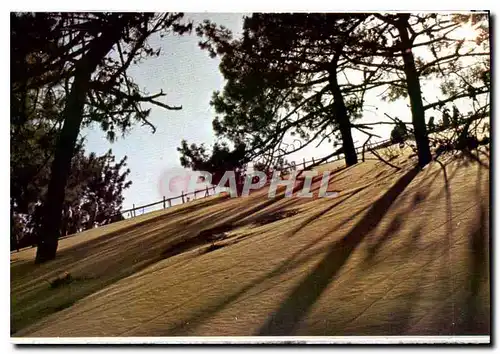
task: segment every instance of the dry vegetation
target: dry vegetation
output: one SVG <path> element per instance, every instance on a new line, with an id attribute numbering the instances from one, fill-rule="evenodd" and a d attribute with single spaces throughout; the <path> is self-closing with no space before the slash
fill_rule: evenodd
<path id="1" fill-rule="evenodd" d="M 408 157 L 410 150 L 392 161 L 400 171 L 372 158 L 349 168 L 341 168 L 343 161 L 321 166 L 317 170 L 333 170 L 328 190 L 340 192 L 335 198 L 283 198 L 283 191 L 274 199 L 268 199 L 266 190 L 258 191 L 243 199 L 208 198 L 89 231 L 61 241 L 59 254 L 55 261 L 35 267 L 33 248 L 11 254 L 11 332 L 13 336 L 73 336 L 276 335 L 384 335 L 407 334 L 490 334 L 489 230 L 489 151 L 481 147 L 476 161 L 464 156 L 444 156 L 421 171 L 413 169 L 415 161 Z M 71 274 L 71 282 L 52 288 L 50 282 L 66 272 Z"/>

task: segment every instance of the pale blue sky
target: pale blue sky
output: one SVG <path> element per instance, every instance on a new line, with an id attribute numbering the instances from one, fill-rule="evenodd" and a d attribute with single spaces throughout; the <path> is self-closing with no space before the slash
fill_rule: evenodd
<path id="1" fill-rule="evenodd" d="M 179 111 L 171 111 L 158 107 L 153 107 L 149 120 L 156 126 L 157 130 L 153 135 L 149 127 L 136 125 L 126 138 L 120 138 L 113 143 L 107 141 L 103 132 L 97 127 L 81 131 L 87 140 L 87 150 L 103 153 L 111 147 L 117 159 L 128 155 L 128 165 L 131 171 L 129 176 L 133 183 L 131 187 L 124 192 L 124 209 L 132 208 L 132 204 L 139 205 L 146 204 L 162 198 L 159 189 L 159 180 L 164 170 L 173 167 L 180 167 L 179 155 L 176 150 L 183 138 L 191 142 L 211 144 L 215 141 L 212 127 L 213 111 L 209 104 L 213 91 L 222 89 L 224 81 L 218 69 L 219 60 L 210 58 L 207 53 L 198 47 L 199 38 L 194 33 L 190 35 L 152 38 L 153 47 L 161 46 L 162 52 L 159 58 L 151 58 L 130 70 L 130 74 L 141 88 L 145 88 L 151 93 L 156 93 L 162 90 L 168 95 L 162 98 L 164 102 L 170 105 L 181 105 L 183 109 Z M 207 18 L 236 31 L 242 29 L 242 14 L 186 14 L 187 18 L 194 20 L 196 24 Z"/>
<path id="2" fill-rule="evenodd" d="M 170 111 L 154 106 L 149 119 L 158 129 L 153 135 L 149 127 L 136 125 L 125 138 L 120 138 L 113 143 L 108 142 L 99 127 L 83 130 L 81 134 L 87 137 L 87 150 L 102 154 L 111 148 L 118 159 L 128 155 L 128 165 L 131 171 L 129 176 L 133 183 L 131 187 L 124 192 L 125 201 L 123 207 L 128 210 L 133 205 L 144 205 L 161 199 L 160 180 L 164 171 L 176 167 L 180 167 L 179 155 L 176 149 L 184 138 L 189 142 L 213 144 L 215 140 L 212 128 L 214 112 L 209 104 L 213 91 L 223 89 L 224 81 L 218 69 L 219 59 L 209 57 L 207 52 L 198 47 L 199 38 L 194 33 L 190 35 L 165 37 L 161 39 L 157 37 L 151 41 L 154 47 L 161 46 L 162 50 L 160 57 L 150 59 L 132 68 L 130 74 L 141 88 L 146 88 L 151 94 L 162 90 L 168 95 L 162 99 L 170 105 L 182 105 L 182 111 Z M 194 20 L 195 24 L 207 19 L 227 27 L 235 33 L 241 32 L 244 14 L 232 13 L 223 14 L 201 13 L 199 14 L 186 14 L 187 18 Z M 292 160 L 300 161 L 304 157 L 309 160 L 311 156 L 321 157 L 333 152 L 333 147 L 329 144 L 325 143 L 317 149 L 314 143 L 293 156 Z"/>
<path id="3" fill-rule="evenodd" d="M 118 159 L 128 155 L 128 166 L 131 170 L 129 177 L 134 184 L 124 192 L 124 209 L 157 201 L 161 199 L 160 185 L 163 172 L 173 168 L 180 168 L 179 155 L 176 149 L 183 138 L 192 143 L 212 145 L 215 140 L 212 128 L 214 112 L 209 104 L 213 91 L 223 89 L 224 81 L 218 69 L 219 58 L 212 59 L 198 47 L 199 38 L 194 33 L 190 35 L 152 38 L 153 47 L 162 47 L 161 57 L 150 59 L 130 69 L 130 74 L 139 86 L 151 93 L 156 93 L 162 90 L 168 95 L 162 99 L 169 105 L 180 105 L 184 108 L 179 111 L 171 111 L 156 107 L 152 108 L 150 120 L 158 129 L 154 135 L 148 126 L 136 125 L 127 136 L 111 143 L 106 140 L 105 135 L 98 127 L 81 131 L 87 140 L 87 150 L 102 154 L 111 148 Z M 362 121 L 366 123 L 386 120 L 383 113 L 388 113 L 407 122 L 411 120 L 410 112 L 405 99 L 392 103 L 382 102 L 378 96 L 382 90 L 371 90 L 364 99 L 371 106 L 366 107 Z M 207 13 L 185 15 L 198 24 L 206 18 L 231 29 L 234 33 L 241 33 L 244 14 L 232 13 L 221 14 Z M 290 156 L 290 160 L 299 161 L 313 157 L 322 157 L 333 152 L 334 147 L 326 142 L 318 148 L 314 142 L 306 148 Z M 373 132 L 385 139 L 390 135 L 391 126 L 375 126 Z M 423 91 L 432 96 L 439 95 L 436 83 L 423 83 Z M 353 129 L 353 135 L 356 147 L 366 140 L 366 136 Z M 374 106 L 378 108 L 376 112 Z"/>

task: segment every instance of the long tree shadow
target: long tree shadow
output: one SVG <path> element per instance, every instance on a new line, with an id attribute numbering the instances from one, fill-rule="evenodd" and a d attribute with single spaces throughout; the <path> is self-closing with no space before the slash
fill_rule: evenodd
<path id="1" fill-rule="evenodd" d="M 200 230 L 225 225 L 229 225 L 244 215 L 252 213 L 266 205 L 274 203 L 283 197 L 283 193 L 272 199 L 266 200 L 262 203 L 246 205 L 240 208 L 240 213 L 235 215 L 232 210 L 223 209 L 211 213 L 208 219 L 194 219 L 189 227 L 178 229 L 179 219 L 186 211 L 180 211 L 174 214 L 177 218 L 167 214 L 155 219 L 156 222 L 148 223 L 122 230 L 121 238 L 127 238 L 128 242 L 125 249 L 118 248 L 121 244 L 118 239 L 118 235 L 113 234 L 100 242 L 86 243 L 65 249 L 60 251 L 57 259 L 35 269 L 38 278 L 31 272 L 33 279 L 27 283 L 19 280 L 15 292 L 16 296 L 22 293 L 12 311 L 15 312 L 15 327 L 18 331 L 31 322 L 35 321 L 39 317 L 25 316 L 23 311 L 28 308 L 27 304 L 36 301 L 39 292 L 34 291 L 33 286 L 45 291 L 44 283 L 36 279 L 43 280 L 74 267 L 78 268 L 78 272 L 84 274 L 92 274 L 93 282 L 71 294 L 73 300 L 77 300 L 88 295 L 104 286 L 143 269 L 149 265 L 191 249 L 202 244 L 198 239 L 200 235 Z M 11 269 L 11 274 L 22 274 L 23 267 L 15 265 Z M 86 257 L 88 262 L 79 265 L 77 262 Z M 60 297 L 54 297 L 46 301 L 57 302 Z M 45 303 L 40 302 L 37 306 L 41 308 L 46 307 Z M 36 267 L 29 262 L 30 269 Z M 143 246 L 146 239 L 148 247 Z M 199 208 L 190 208 L 191 212 Z M 58 309 L 50 307 L 52 312 Z M 40 316 L 45 314 L 38 311 Z"/>
<path id="2" fill-rule="evenodd" d="M 344 198 L 331 204 L 326 207 L 320 211 L 308 217 L 295 228 L 288 232 L 288 235 L 290 238 L 313 222 L 317 220 L 339 205 L 343 203 L 347 200 L 357 195 L 364 190 L 371 186 L 373 183 L 368 184 L 355 188 L 345 194 L 342 194 L 337 198 L 334 199 Z M 317 185 L 310 190 L 314 193 L 319 191 L 320 187 L 321 186 Z M 289 207 L 297 203 L 298 198 L 295 199 L 285 206 Z M 335 179 L 331 176 L 329 180 L 329 185 Z M 377 181 L 379 182 L 390 177 L 387 176 Z M 353 220 L 350 217 L 346 222 Z M 366 209 L 362 209 L 363 212 Z M 358 213 L 355 214 L 357 217 Z"/>
<path id="3" fill-rule="evenodd" d="M 316 239 L 295 253 L 277 268 L 271 272 L 257 279 L 243 288 L 217 304 L 208 307 L 199 312 L 194 313 L 187 321 L 190 325 L 186 328 L 183 324 L 169 330 L 170 334 L 188 333 L 187 330 L 191 330 L 213 314 L 221 310 L 233 302 L 241 301 L 241 297 L 252 288 L 265 280 L 275 277 L 308 261 L 313 257 L 326 251 L 329 247 L 322 247 L 318 251 L 303 257 L 298 258 L 302 252 L 318 242 Z M 408 310 L 401 314 L 401 319 L 396 322 L 403 324 L 402 327 L 406 327 L 409 318 L 405 317 L 411 312 Z M 369 206 L 363 208 L 341 223 L 347 223 L 362 212 L 364 212 Z M 420 228 L 413 232 L 410 244 L 413 244 L 420 235 Z M 428 188 L 441 173 L 435 173 L 431 179 L 426 183 Z M 426 197 L 425 192 L 424 195 L 415 196 L 414 202 L 419 202 Z M 445 182 L 448 182 L 450 177 L 445 172 Z M 448 185 L 445 183 L 445 193 Z M 416 297 L 416 293 L 410 293 Z M 281 209 L 285 205 L 280 205 Z M 409 249 L 413 248 L 408 245 Z M 329 235 L 328 232 L 324 234 Z"/>
<path id="4" fill-rule="evenodd" d="M 339 205 L 343 203 L 349 199 L 353 197 L 368 187 L 368 185 L 356 189 L 346 196 L 341 200 L 334 203 L 328 206 L 319 212 L 314 214 L 309 217 L 288 233 L 288 236 L 291 237 L 306 227 L 311 223 L 317 220 Z"/>
<path id="5" fill-rule="evenodd" d="M 59 251 L 57 259 L 44 265 L 36 267 L 30 262 L 25 262 L 11 266 L 11 277 L 17 278 L 27 273 L 32 277 L 34 273 L 46 278 L 67 269 L 72 264 L 85 257 L 98 257 L 100 262 L 105 255 L 117 252 L 117 241 L 130 236 L 141 236 L 132 238 L 127 248 L 135 248 L 136 244 L 148 239 L 150 249 L 158 249 L 158 254 L 152 257 L 148 263 L 154 262 L 190 249 L 198 245 L 197 240 L 207 229 L 224 227 L 230 228 L 242 226 L 241 220 L 271 205 L 284 198 L 285 194 L 284 189 L 274 198 L 267 198 L 267 194 L 253 198 L 252 203 L 244 203 L 240 206 L 229 211 L 223 207 L 205 217 L 201 216 L 195 219 L 191 217 L 187 226 L 174 233 L 172 229 L 184 223 L 180 219 L 214 204 L 224 204 L 230 200 L 229 198 L 216 198 L 199 203 L 157 216 L 106 234 L 96 240 L 89 240 L 68 248 Z M 164 238 L 150 239 L 158 234 L 165 234 Z M 126 256 L 117 254 L 118 260 Z M 294 191 L 303 187 L 299 184 Z M 198 242 L 203 245 L 205 240 Z M 175 250 L 176 246 L 180 250 Z"/>
<path id="6" fill-rule="evenodd" d="M 94 257 L 98 257 L 102 259 L 104 255 L 117 250 L 121 246 L 120 241 L 129 237 L 128 250 L 138 243 L 142 243 L 147 239 L 151 242 L 150 237 L 160 234 L 174 234 L 168 231 L 178 224 L 177 219 L 185 213 L 193 212 L 217 203 L 214 200 L 201 203 L 193 207 L 188 207 L 172 213 L 164 214 L 157 216 L 106 234 L 94 240 L 89 240 L 58 251 L 58 255 L 56 259 L 43 265 L 35 266 L 32 262 L 28 262 L 11 267 L 11 274 L 14 278 L 28 274 L 32 277 L 37 273 L 46 277 L 67 269 L 71 264 L 76 263 L 83 258 Z M 195 220 L 190 223 L 191 228 L 186 228 L 177 233 L 175 238 L 180 238 L 191 235 L 191 237 L 196 235 L 192 230 L 198 225 L 202 226 L 204 224 L 203 220 Z M 217 222 L 225 213 L 223 210 L 210 215 L 210 222 Z M 159 243 L 165 243 L 167 237 L 162 237 Z M 179 242 L 172 237 L 169 237 L 173 242 Z M 153 248 L 154 244 L 150 243 L 148 248 Z M 46 273 L 48 269 L 51 269 L 50 273 Z M 218 202 L 222 203 L 223 199 Z"/>
<path id="7" fill-rule="evenodd" d="M 269 336 L 282 335 L 292 335 L 297 325 L 316 301 L 348 259 L 351 254 L 369 232 L 377 226 L 392 204 L 417 175 L 420 169 L 415 167 L 406 173 L 381 197 L 374 203 L 362 219 L 340 240 L 330 247 L 330 251 L 302 283 L 298 285 L 275 313 L 270 316 L 256 334 Z"/>
<path id="8" fill-rule="evenodd" d="M 471 225 L 467 234 L 469 238 L 467 246 L 469 252 L 459 254 L 459 258 L 455 258 L 454 262 L 450 261 L 451 251 L 444 254 L 449 256 L 443 263 L 442 268 L 451 284 L 449 288 L 449 300 L 440 306 L 432 315 L 432 328 L 427 324 L 420 327 L 427 330 L 432 329 L 434 335 L 437 329 L 441 335 L 489 335 L 491 330 L 490 325 L 490 289 L 485 288 L 489 281 L 488 267 L 488 210 L 487 205 L 488 201 L 484 197 L 482 189 L 484 183 L 480 176 L 486 168 L 475 161 L 469 161 L 462 156 L 460 163 L 465 166 L 473 165 L 477 168 L 478 176 L 476 180 L 476 188 L 475 192 L 477 200 L 471 207 L 477 207 L 478 212 L 477 217 L 471 220 Z M 465 277 L 458 278 L 454 269 L 455 265 L 465 272 Z M 451 238 L 452 222 L 447 222 L 446 237 Z M 452 205 L 448 200 L 451 196 L 450 190 L 446 187 L 447 209 Z M 449 249 L 450 241 L 448 241 L 445 249 Z M 445 185 L 448 186 L 448 181 L 445 177 Z M 448 217 L 452 217 L 450 212 Z"/>
<path id="9" fill-rule="evenodd" d="M 296 251 L 276 268 L 248 284 L 238 291 L 218 303 L 193 314 L 182 322 L 182 324 L 173 328 L 168 331 L 168 335 L 185 335 L 187 330 L 192 330 L 203 323 L 207 319 L 223 309 L 232 303 L 237 302 L 243 295 L 256 286 L 267 280 L 272 279 L 292 270 L 306 263 L 318 255 L 330 250 L 330 246 L 321 247 L 305 256 L 299 257 L 306 251 L 326 238 L 330 236 L 331 230 L 325 233 L 320 238 L 316 238 Z M 344 224 L 349 222 L 366 210 L 368 206 L 362 208 L 358 211 L 339 224 Z M 189 323 L 189 328 L 186 328 L 186 323 Z"/>
<path id="10" fill-rule="evenodd" d="M 367 255 L 364 262 L 370 263 L 373 259 L 375 255 L 389 239 L 393 235 L 397 234 L 403 223 L 402 216 L 398 214 L 391 222 L 388 227 L 386 231 L 377 239 L 376 243 L 371 246 L 367 248 Z"/>
<path id="11" fill-rule="evenodd" d="M 113 244 L 118 240 L 124 237 L 125 234 L 135 232 L 146 226 L 160 223 L 182 215 L 191 213 L 213 205 L 223 203 L 229 199 L 225 197 L 218 197 L 187 206 L 171 211 L 166 210 L 166 213 L 144 220 L 138 222 L 106 233 L 106 228 L 112 225 L 106 225 L 103 229 L 103 235 L 96 239 L 86 240 L 75 245 L 58 251 L 56 259 L 41 266 L 34 267 L 30 261 L 26 261 L 17 265 L 11 269 L 12 275 L 20 275 L 24 274 L 29 270 L 35 269 L 43 271 L 48 267 L 52 268 L 57 265 L 66 265 L 69 257 L 73 259 L 93 253 L 97 250 L 102 251 L 104 247 Z M 84 238 L 84 235 L 75 234 L 73 237 L 79 237 Z"/>
<path id="12" fill-rule="evenodd" d="M 425 172 L 425 175 L 421 176 L 420 180 L 425 183 L 419 185 L 418 191 L 414 195 L 412 199 L 412 203 L 393 218 L 387 230 L 377 241 L 374 245 L 368 248 L 368 254 L 366 258 L 367 261 L 371 260 L 380 248 L 389 240 L 390 236 L 395 234 L 401 228 L 402 220 L 407 214 L 413 210 L 431 194 L 432 187 L 441 175 L 443 172 L 444 186 L 435 198 L 439 197 L 445 192 L 448 215 L 448 220 L 451 219 L 450 209 L 451 205 L 450 182 L 460 169 L 456 166 L 448 175 L 447 169 L 451 162 L 457 159 L 452 158 L 447 161 L 449 162 L 436 161 L 440 166 L 440 170 L 430 173 L 428 168 Z M 412 237 L 411 242 L 413 245 L 417 240 Z M 413 235 L 420 235 L 419 231 Z M 447 235 L 450 232 L 449 229 Z"/>
<path id="13" fill-rule="evenodd" d="M 483 283 L 488 280 L 488 234 L 486 222 L 487 214 L 485 208 L 481 204 L 479 219 L 474 228 L 470 231 L 469 248 L 469 257 L 468 282 L 466 285 L 467 290 L 461 302 L 460 307 L 464 310 L 463 321 L 460 328 L 455 329 L 461 332 L 460 334 L 479 334 L 484 335 L 490 333 L 490 323 L 488 314 L 489 304 L 486 305 L 480 295 L 481 290 L 484 289 Z"/>
<path id="14" fill-rule="evenodd" d="M 483 151 L 479 150 L 478 151 L 478 156 L 475 155 L 472 151 L 464 150 L 462 154 L 464 158 L 469 160 L 469 161 L 478 163 L 481 168 L 489 170 L 490 165 L 480 160 L 479 154 L 485 155 L 489 160 L 489 154 Z"/>
<path id="15" fill-rule="evenodd" d="M 473 226 L 469 231 L 469 253 L 466 257 L 468 262 L 467 279 L 463 286 L 449 288 L 444 284 L 436 284 L 436 286 L 444 286 L 443 291 L 449 291 L 449 297 L 455 297 L 451 305 L 442 307 L 433 317 L 433 321 L 425 327 L 429 334 L 438 332 L 442 334 L 473 335 L 484 335 L 490 333 L 489 310 L 489 303 L 486 297 L 484 282 L 488 280 L 488 252 L 487 209 L 481 193 L 482 180 L 480 176 L 484 166 L 478 166 L 478 173 L 476 194 L 479 199 L 478 203 L 479 207 L 478 218 L 473 222 Z M 439 195 L 445 194 L 446 214 L 445 249 L 449 250 L 442 255 L 449 258 L 444 259 L 440 269 L 448 273 L 446 278 L 453 283 L 455 276 L 452 269 L 454 262 L 449 259 L 452 246 L 453 231 L 452 222 L 450 181 L 452 177 L 447 172 L 447 166 L 438 161 L 444 176 L 444 186 Z M 394 321 L 402 331 L 394 334 L 404 334 L 409 328 L 410 311 L 393 311 L 395 315 Z M 410 242 L 407 246 L 406 255 L 414 253 L 414 246 L 421 234 L 420 224 L 412 233 Z M 419 291 L 417 286 L 405 299 L 407 305 L 410 305 L 410 299 Z M 422 201 L 421 195 L 416 202 Z M 369 334 L 379 334 L 373 331 Z M 461 264 L 459 259 L 457 264 Z"/>
<path id="16" fill-rule="evenodd" d="M 194 313 L 181 324 L 170 329 L 166 333 L 169 335 L 184 335 L 202 323 L 208 318 L 220 311 L 230 304 L 235 302 L 241 298 L 248 291 L 259 284 L 269 279 L 274 278 L 299 266 L 307 262 L 314 257 L 328 250 L 328 246 L 324 247 L 303 257 L 298 258 L 302 253 L 322 240 L 330 235 L 330 232 L 325 232 L 323 236 L 318 239 L 315 239 L 308 244 L 300 248 L 299 250 L 289 257 L 275 269 L 253 281 L 235 293 L 224 299 L 217 304 L 215 304 Z M 347 219 L 342 222 L 347 223 L 368 209 L 370 205 L 362 208 Z M 256 201 L 263 200 L 261 195 Z M 285 208 L 284 203 L 279 209 Z M 349 195 L 344 199 L 348 199 L 351 196 Z M 283 193 L 279 196 L 283 199 Z M 245 220 L 245 224 L 251 220 Z M 232 227 L 236 227 L 236 225 L 229 225 Z M 184 325 L 189 322 L 189 326 Z M 266 204 L 271 201 L 265 201 Z M 236 224 L 240 224 L 241 221 Z"/>
<path id="17" fill-rule="evenodd" d="M 266 214 L 273 213 L 301 202 L 304 198 L 293 197 L 293 195 L 302 190 L 304 186 L 305 181 L 303 177 L 298 177 L 292 191 L 292 195 L 287 196 L 285 186 L 279 186 L 274 197 L 269 197 L 267 192 L 259 195 L 252 193 L 247 197 L 244 197 L 240 206 L 232 209 L 229 218 L 222 223 L 229 228 L 235 228 L 247 225 L 256 222 Z M 318 182 L 322 180 L 322 174 L 313 177 L 310 190 L 313 194 L 321 188 Z M 328 183 L 329 185 L 336 176 L 349 170 L 355 166 L 340 168 L 330 173 Z M 260 191 L 266 191 L 269 186 L 269 181 Z M 285 199 L 285 203 L 276 203 Z M 256 189 L 254 192 L 260 192 Z"/>
<path id="18" fill-rule="evenodd" d="M 244 222 L 250 223 L 261 218 L 266 214 L 272 214 L 280 211 L 284 209 L 289 209 L 297 205 L 304 205 L 315 201 L 319 198 L 318 194 L 322 184 L 318 183 L 322 180 L 322 175 L 319 175 L 312 178 L 311 186 L 309 191 L 313 193 L 313 197 L 307 198 L 299 197 L 296 195 L 287 199 L 285 202 L 277 204 L 271 207 L 256 213 L 249 219 Z M 294 194 L 302 190 L 305 182 L 303 177 L 297 179 L 297 183 L 293 190 Z M 336 174 L 347 169 L 346 167 L 333 171 L 329 176 L 328 182 L 328 186 L 335 180 Z M 327 190 L 327 192 L 333 192 L 335 191 Z"/>
<path id="19" fill-rule="evenodd" d="M 357 316 L 358 319 L 364 314 L 371 309 L 376 309 L 376 313 L 383 314 L 391 319 L 389 321 L 362 321 L 362 326 L 357 326 L 354 319 L 349 322 L 353 324 L 346 329 L 343 335 L 365 335 L 369 336 L 380 335 L 404 335 L 409 329 L 411 322 L 413 309 L 419 298 L 420 294 L 420 289 L 419 285 L 424 281 L 425 273 L 425 269 L 421 268 L 411 274 L 411 278 L 406 280 L 412 284 L 408 289 L 404 291 L 404 296 L 399 296 L 387 303 L 383 304 L 379 302 L 380 299 L 376 300 Z M 411 239 L 418 239 L 420 236 L 420 229 L 416 229 L 412 233 Z M 406 253 L 406 260 L 410 259 L 410 254 Z M 397 283 L 389 292 L 401 283 Z"/>
<path id="20" fill-rule="evenodd" d="M 488 212 L 484 205 L 486 201 L 479 200 L 479 216 L 474 226 L 470 231 L 469 246 L 469 273 L 467 288 L 468 286 L 467 296 L 465 297 L 463 307 L 465 311 L 464 320 L 463 331 L 468 334 L 490 334 L 490 320 L 487 311 L 483 310 L 486 306 L 489 310 L 489 303 L 487 307 L 481 300 L 480 293 L 484 282 L 489 280 L 488 262 L 489 258 L 489 254 L 488 241 L 489 237 L 488 226 Z M 478 170 L 478 175 L 476 187 L 476 195 L 481 199 L 481 182 L 482 165 Z M 489 293 L 489 298 L 491 298 L 491 293 Z"/>
<path id="21" fill-rule="evenodd" d="M 370 245 L 367 249 L 367 254 L 365 258 L 365 266 L 369 267 L 375 256 L 393 236 L 398 236 L 398 231 L 402 228 L 405 218 L 413 211 L 418 208 L 418 204 L 424 201 L 430 193 L 430 189 L 425 186 L 419 187 L 419 189 L 412 197 L 412 202 L 395 216 L 394 217 L 383 234 L 379 237 L 377 239 L 374 244 Z M 422 225 L 417 225 L 417 229 L 414 230 L 410 239 L 410 244 L 415 245 L 421 234 L 420 230 Z"/>

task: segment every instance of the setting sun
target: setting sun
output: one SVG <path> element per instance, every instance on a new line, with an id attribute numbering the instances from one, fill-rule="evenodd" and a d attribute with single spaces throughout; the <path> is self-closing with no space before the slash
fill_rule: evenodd
<path id="1" fill-rule="evenodd" d="M 468 41 L 472 41 L 476 39 L 478 35 L 477 26 L 473 26 L 471 22 L 471 20 L 469 20 L 469 21 L 454 31 L 454 35 L 455 35 L 457 39 L 464 39 Z"/>

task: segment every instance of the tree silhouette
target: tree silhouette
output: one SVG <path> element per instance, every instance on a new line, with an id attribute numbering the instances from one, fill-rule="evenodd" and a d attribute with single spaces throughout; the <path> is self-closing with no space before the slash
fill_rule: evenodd
<path id="1" fill-rule="evenodd" d="M 467 51 L 463 50 L 465 40 L 453 38 L 452 34 L 463 25 L 469 16 L 436 14 L 376 14 L 372 28 L 379 35 L 364 40 L 365 53 L 371 55 L 374 60 L 370 62 L 356 59 L 352 62 L 364 67 L 383 70 L 385 80 L 400 78 L 388 86 L 384 98 L 391 101 L 404 97 L 409 98 L 412 115 L 413 132 L 416 140 L 419 165 L 424 166 L 431 160 L 431 156 L 425 120 L 425 112 L 432 109 L 442 109 L 447 103 L 466 98 L 475 98 L 489 93 L 489 86 L 476 80 L 476 85 L 467 84 L 457 85 L 456 81 L 464 76 L 469 76 L 471 71 L 476 72 L 476 78 L 481 77 L 483 82 L 488 82 L 489 64 L 489 51 L 487 42 L 488 16 L 483 14 L 472 15 L 472 21 L 480 24 L 480 32 L 475 45 Z M 436 79 L 440 81 L 443 96 L 432 101 L 422 93 L 421 80 Z M 422 48 L 427 49 L 432 58 L 425 59 L 416 54 Z M 474 64 L 464 64 L 467 58 L 478 59 Z"/>
<path id="2" fill-rule="evenodd" d="M 16 72 L 11 81 L 11 92 L 13 97 L 20 97 L 17 111 L 23 111 L 25 98 L 34 90 L 42 90 L 45 97 L 63 91 L 64 101 L 61 116 L 62 127 L 58 135 L 44 209 L 43 226 L 38 245 L 36 262 L 41 263 L 55 258 L 65 190 L 81 125 L 97 121 L 107 133 L 110 140 L 115 138 L 116 130 L 127 131 L 135 121 L 154 127 L 147 119 L 150 109 L 145 109 L 141 104 L 152 104 L 168 109 L 180 109 L 158 101 L 159 97 L 164 96 L 163 92 L 151 95 L 140 90 L 127 73 L 131 64 L 135 64 L 148 57 L 159 55 L 159 49 L 152 49 L 147 40 L 154 34 L 177 33 L 182 34 L 190 30 L 191 24 L 181 24 L 182 14 L 116 13 L 67 13 L 23 14 L 15 13 L 11 15 L 11 43 L 13 43 L 11 72 Z"/>
<path id="3" fill-rule="evenodd" d="M 58 125 L 53 126 L 50 118 L 38 120 L 33 116 L 29 116 L 24 124 L 17 126 L 19 120 L 11 119 L 11 164 L 10 168 L 11 176 L 11 225 L 13 229 L 11 235 L 11 247 L 14 248 L 17 243 L 21 246 L 25 246 L 35 244 L 41 231 L 43 216 L 41 208 L 46 197 L 48 184 L 50 180 L 50 165 L 53 160 L 58 130 Z M 111 150 L 103 156 L 98 157 L 94 153 L 86 154 L 83 145 L 83 140 L 79 140 L 76 148 L 77 152 L 73 158 L 71 170 L 65 192 L 64 206 L 66 211 L 71 207 L 80 206 L 82 211 L 81 215 L 74 214 L 73 221 L 92 214 L 93 201 L 97 200 L 99 213 L 96 222 L 101 223 L 119 214 L 123 200 L 122 192 L 132 184 L 126 180 L 130 172 L 126 167 L 126 156 L 116 164 Z M 66 226 L 65 231 L 71 231 Z"/>
<path id="4" fill-rule="evenodd" d="M 391 142 L 395 144 L 400 144 L 404 142 L 407 138 L 408 136 L 408 132 L 406 126 L 403 122 L 398 122 L 395 126 L 391 132 Z"/>
<path id="5" fill-rule="evenodd" d="M 210 173 L 212 177 L 211 182 L 214 185 L 219 185 L 226 171 L 230 171 L 234 172 L 236 181 L 236 193 L 241 194 L 243 179 L 248 161 L 246 160 L 245 155 L 246 151 L 245 144 L 240 142 L 232 149 L 225 143 L 216 143 L 213 148 L 211 154 L 208 153 L 206 148 L 203 144 L 199 146 L 195 144 L 188 145 L 187 141 L 183 140 L 180 147 L 177 149 L 181 154 L 181 166 L 192 169 L 195 171 L 205 171 Z M 222 186 L 230 187 L 229 180 Z"/>
<path id="6" fill-rule="evenodd" d="M 255 14 L 245 18 L 242 39 L 232 39 L 231 32 L 208 21 L 196 29 L 202 38 L 201 47 L 208 50 L 211 56 L 219 55 L 221 59 L 220 71 L 228 81 L 222 92 L 215 92 L 211 102 L 218 115 L 214 121 L 214 129 L 217 135 L 232 141 L 239 140 L 246 141 L 250 159 L 262 158 L 271 166 L 273 158 L 278 159 L 303 148 L 319 137 L 325 140 L 342 142 L 347 165 L 356 164 L 357 158 L 351 132 L 351 121 L 359 117 L 363 99 L 364 88 L 373 77 L 373 73 L 366 73 L 366 81 L 359 83 L 343 83 L 339 77 L 350 64 L 344 58 L 345 52 L 357 46 L 358 37 L 363 35 L 361 24 L 368 15 L 362 14 Z M 296 148 L 285 150 L 283 140 L 286 134 L 299 135 L 306 143 Z"/>

